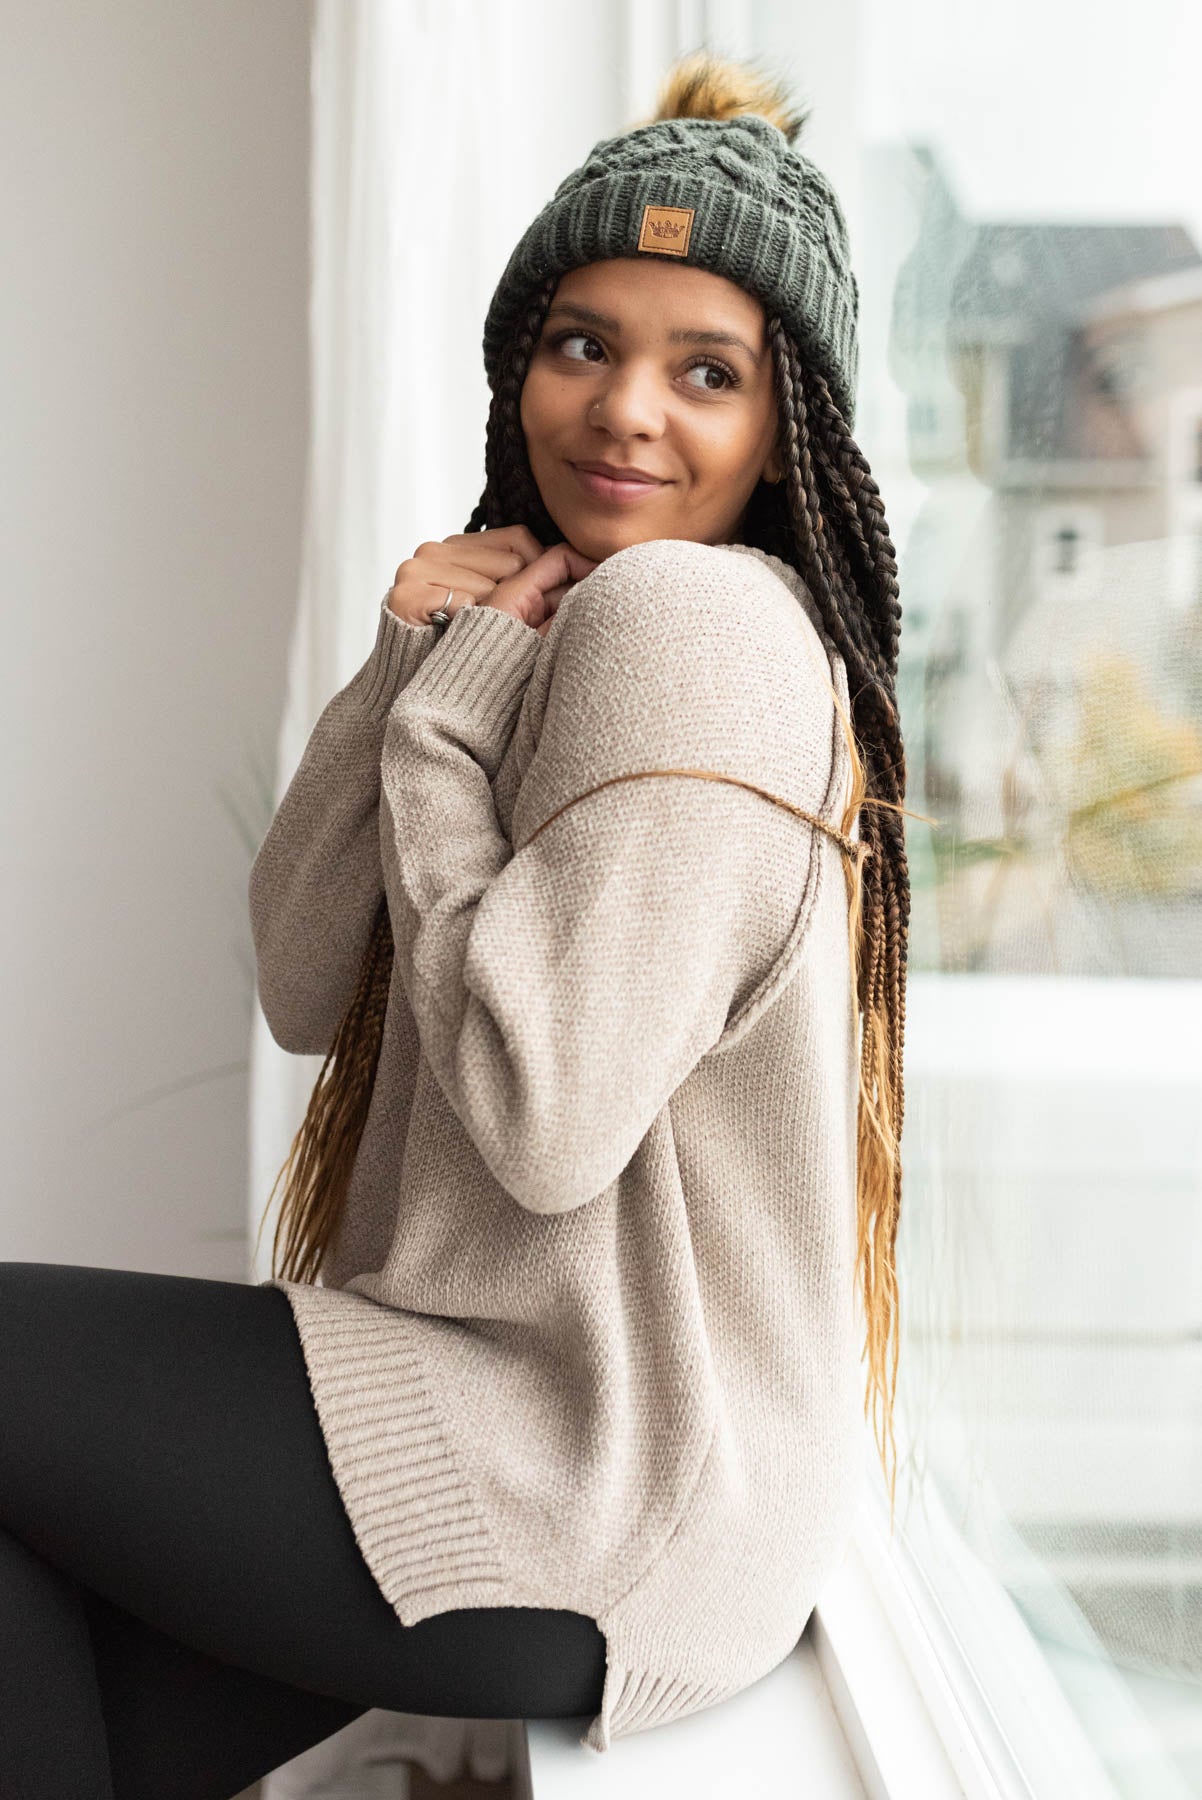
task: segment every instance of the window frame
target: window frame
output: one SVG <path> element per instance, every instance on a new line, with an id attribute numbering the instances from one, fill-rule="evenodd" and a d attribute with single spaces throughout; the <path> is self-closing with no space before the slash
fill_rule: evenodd
<path id="1" fill-rule="evenodd" d="M 1121 1800 L 1117 1789 L 1019 1612 L 996 1578 L 970 1551 L 931 1496 L 922 1501 L 950 1563 L 999 1640 L 998 1666 L 989 1672 L 990 1690 L 1006 1707 L 1023 1706 L 1039 1723 L 1040 1767 L 1021 1760 L 906 1535 L 899 1507 L 891 1540 L 883 1483 L 865 1484 L 843 1560 L 824 1588 L 807 1627 L 835 1709 L 871 1800 L 1034 1800 L 1070 1792 L 1076 1800 Z"/>

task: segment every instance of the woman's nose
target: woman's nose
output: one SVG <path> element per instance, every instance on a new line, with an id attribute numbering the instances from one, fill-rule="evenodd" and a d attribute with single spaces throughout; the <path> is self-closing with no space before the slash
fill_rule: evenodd
<path id="1" fill-rule="evenodd" d="M 615 437 L 635 435 L 658 435 L 662 429 L 663 417 L 662 402 L 657 398 L 653 384 L 645 378 L 633 374 L 625 377 L 618 376 L 611 379 L 600 396 L 592 402 L 588 415 L 590 423 L 603 426 Z"/>

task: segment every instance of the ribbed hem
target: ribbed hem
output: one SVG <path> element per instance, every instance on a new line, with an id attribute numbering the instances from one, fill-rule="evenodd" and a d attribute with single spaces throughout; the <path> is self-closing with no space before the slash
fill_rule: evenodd
<path id="1" fill-rule="evenodd" d="M 467 606 L 454 613 L 435 654 L 429 657 L 408 684 L 409 698 L 425 698 L 466 711 L 488 735 L 504 736 L 512 726 L 543 641 L 536 629 L 496 607 Z"/>
<path id="2" fill-rule="evenodd" d="M 380 608 L 376 638 L 368 659 L 348 684 L 348 689 L 378 723 L 385 720 L 398 693 L 405 687 L 437 642 L 439 633 L 436 626 L 419 626 L 407 623 L 388 608 L 387 595 Z"/>
<path id="3" fill-rule="evenodd" d="M 547 1606 L 548 1601 L 500 1563 L 484 1516 L 451 1455 L 424 1377 L 420 1350 L 406 1329 L 406 1315 L 355 1292 L 273 1277 L 257 1285 L 281 1289 L 290 1303 L 332 1473 L 358 1546 L 380 1591 L 406 1627 L 446 1611 L 476 1608 Z M 600 1706 L 578 1743 L 597 1754 L 606 1752 L 614 1740 L 695 1712 L 729 1697 L 757 1677 L 744 1671 L 722 1680 L 696 1666 L 680 1675 L 660 1673 L 665 1647 L 655 1653 L 628 1619 L 599 1612 L 596 1616 L 606 1642 L 606 1669 Z M 581 1600 L 569 1595 L 567 1603 L 580 1611 Z M 630 1591 L 616 1610 L 631 1606 Z"/>
<path id="4" fill-rule="evenodd" d="M 362 1295 L 274 1277 L 258 1285 L 281 1288 L 293 1309 L 316 1410 L 336 1483 L 361 1552 L 381 1591 L 406 1626 L 447 1610 L 527 1603 L 506 1599 L 507 1587 L 485 1518 L 452 1457 L 426 1385 L 417 1347 L 406 1341 L 403 1315 Z"/>
<path id="5" fill-rule="evenodd" d="M 691 1714 L 730 1696 L 730 1683 L 701 1682 L 629 1668 L 610 1657 L 607 1637 L 607 1663 L 601 1708 L 579 1740 L 580 1745 L 599 1754 L 608 1751 L 613 1740 Z"/>

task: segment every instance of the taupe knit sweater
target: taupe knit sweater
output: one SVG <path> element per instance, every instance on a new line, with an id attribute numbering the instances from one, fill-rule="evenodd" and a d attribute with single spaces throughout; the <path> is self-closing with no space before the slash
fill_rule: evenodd
<path id="1" fill-rule="evenodd" d="M 839 826 L 852 773 L 830 686 L 848 708 L 847 673 L 797 572 L 758 549 L 659 539 L 617 551 L 567 593 L 546 636 L 493 607 L 462 608 L 441 637 L 381 609 L 371 656 L 324 710 L 254 862 L 248 892 L 261 1003 L 275 1041 L 292 1053 L 325 1053 L 353 993 L 380 897 L 386 893 L 396 950 L 380 1063 L 338 1239 L 319 1286 L 275 1279 L 293 1308 L 333 1472 L 366 1563 L 405 1625 L 453 1608 L 510 1606 L 572 1609 L 596 1618 L 608 1646 L 603 1705 L 580 1741 L 591 1748 L 711 1705 L 747 1686 L 787 1657 L 846 1542 L 864 1463 L 859 1338 L 854 1279 L 858 1027 L 851 981 L 843 852 L 831 836 L 736 782 L 672 776 L 601 782 L 658 767 L 707 768 L 754 783 Z"/>

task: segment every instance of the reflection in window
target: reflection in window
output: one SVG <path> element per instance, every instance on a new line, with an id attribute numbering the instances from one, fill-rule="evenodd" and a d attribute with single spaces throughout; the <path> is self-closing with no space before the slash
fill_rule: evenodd
<path id="1" fill-rule="evenodd" d="M 899 687 L 909 750 L 907 805 L 939 823 L 906 822 L 913 896 L 906 1048 L 905 1195 L 901 1223 L 898 1526 L 1007 1739 L 1035 1794 L 1202 1795 L 1202 1025 L 1202 424 L 1202 217 L 1183 218 L 1150 160 L 1144 216 L 1108 211 L 1102 186 L 1087 205 L 973 208 L 964 164 L 932 79 L 931 130 L 871 134 L 863 149 L 864 442 L 890 507 L 905 620 L 920 611 L 923 631 L 902 631 Z M 1104 101 L 1071 79 L 1062 88 L 1057 143 L 1095 138 Z M 901 28 L 877 5 L 875 93 L 894 93 Z M 902 7 L 915 37 L 907 78 L 942 49 L 927 12 Z M 998 112 L 973 127 L 996 135 L 995 170 L 1007 169 L 1015 148 Z M 1043 165 L 1052 184 L 1057 156 L 1049 138 Z"/>
<path id="2" fill-rule="evenodd" d="M 1077 549 L 1080 535 L 1073 526 L 1063 526 L 1057 531 L 1055 541 L 1055 568 L 1058 573 L 1073 573 L 1077 566 Z"/>

